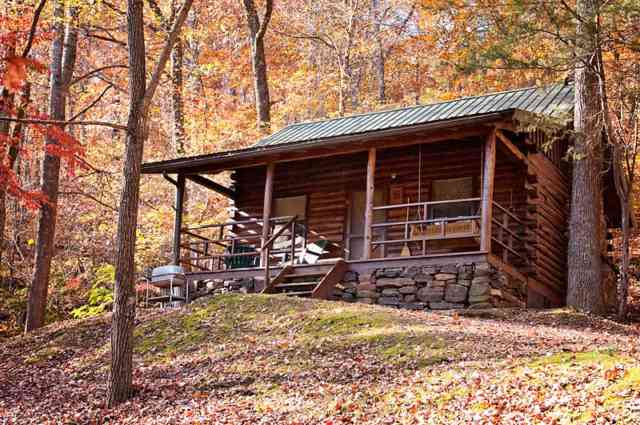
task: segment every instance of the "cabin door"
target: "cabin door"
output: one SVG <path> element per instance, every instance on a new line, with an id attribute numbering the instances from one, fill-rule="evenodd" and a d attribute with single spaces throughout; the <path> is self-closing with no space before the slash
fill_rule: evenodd
<path id="1" fill-rule="evenodd" d="M 350 260 L 358 260 L 363 258 L 364 240 L 365 203 L 366 197 L 366 192 L 362 191 L 357 191 L 350 194 L 346 231 L 345 238 L 346 244 L 345 248 L 346 254 L 346 258 Z M 384 204 L 384 191 L 377 189 L 374 193 L 374 206 L 379 206 Z M 374 246 L 371 254 L 371 258 L 381 258 L 383 254 L 382 246 Z M 374 212 L 374 222 L 383 222 L 385 217 L 384 211 Z M 380 232 L 374 230 L 373 237 L 375 241 Z"/>

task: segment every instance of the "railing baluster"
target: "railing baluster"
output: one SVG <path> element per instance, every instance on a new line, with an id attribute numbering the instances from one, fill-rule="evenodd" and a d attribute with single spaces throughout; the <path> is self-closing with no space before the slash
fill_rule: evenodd
<path id="1" fill-rule="evenodd" d="M 504 220 L 506 216 L 507 215 L 503 213 L 505 212 L 501 212 L 502 216 L 502 220 L 498 221 L 496 218 L 496 225 L 498 228 L 498 232 L 497 237 L 500 242 L 500 243 L 504 244 L 505 239 L 504 230 Z M 504 248 L 502 249 L 503 253 L 503 262 L 507 262 L 508 258 L 508 251 Z M 492 225 L 493 227 L 493 222 Z"/>
<path id="2" fill-rule="evenodd" d="M 503 225 L 506 230 L 507 238 L 506 246 L 507 246 L 512 249 L 513 247 L 513 236 L 511 232 L 509 230 L 509 218 L 508 214 L 503 214 Z M 503 260 L 506 264 L 508 261 L 508 256 L 509 250 L 505 249 L 503 251 L 504 253 Z"/>
<path id="3" fill-rule="evenodd" d="M 208 256 L 208 252 L 209 244 L 207 240 L 204 245 L 204 256 Z M 213 266 L 212 261 L 207 261 L 205 258 L 204 260 L 204 264 L 211 263 L 210 267 L 213 271 Z"/>
<path id="4" fill-rule="evenodd" d="M 423 220 L 425 220 L 425 222 L 428 218 L 427 211 L 427 205 L 426 201 L 423 205 Z M 428 240 L 424 239 L 422 245 L 422 254 L 425 255 L 426 255 L 427 245 L 427 241 Z"/>
<path id="5" fill-rule="evenodd" d="M 295 247 L 296 241 L 296 220 L 294 219 L 291 224 L 291 264 L 293 265 L 295 262 L 295 255 L 296 245 Z"/>
<path id="6" fill-rule="evenodd" d="M 269 286 L 270 282 L 270 246 L 267 245 L 266 248 L 265 257 L 264 255 L 265 261 L 265 270 L 264 287 L 266 288 Z"/>

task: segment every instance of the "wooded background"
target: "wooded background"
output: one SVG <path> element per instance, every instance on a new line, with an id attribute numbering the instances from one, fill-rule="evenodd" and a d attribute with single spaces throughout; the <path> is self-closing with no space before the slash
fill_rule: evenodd
<path id="1" fill-rule="evenodd" d="M 365 0 L 224 0 L 194 2 L 149 107 L 144 160 L 150 161 L 246 147 L 268 133 L 295 122 L 436 101 L 518 87 L 541 85 L 570 78 L 581 57 L 575 53 L 582 44 L 577 28 L 579 3 L 562 1 Z M 0 248 L 0 334 L 17 333 L 25 318 L 28 287 L 37 280 L 48 280 L 47 321 L 89 314 L 110 308 L 116 251 L 116 236 L 129 100 L 126 2 L 122 0 L 87 2 L 76 0 L 5 1 L 0 12 L 0 38 L 3 93 L 0 114 L 19 119 L 0 121 L 0 184 Z M 638 1 L 620 1 L 612 5 L 595 1 L 598 6 L 598 54 L 613 77 L 609 81 L 611 132 L 618 130 L 625 144 L 626 171 L 635 169 L 639 51 Z M 135 266 L 137 273 L 169 262 L 174 190 L 159 177 L 142 177 Z M 156 63 L 183 3 L 175 0 L 145 0 L 143 5 L 148 75 Z M 186 222 L 217 222 L 227 217 L 227 200 L 191 185 L 187 199 Z M 34 267 L 35 260 L 52 256 L 51 267 Z M 64 129 L 49 124 L 51 119 L 68 122 Z M 57 222 L 49 217 L 57 211 Z"/>

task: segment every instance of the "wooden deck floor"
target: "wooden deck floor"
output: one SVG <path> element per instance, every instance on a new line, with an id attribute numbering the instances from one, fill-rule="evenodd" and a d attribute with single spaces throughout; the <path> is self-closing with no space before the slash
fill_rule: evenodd
<path id="1" fill-rule="evenodd" d="M 348 267 L 346 271 L 351 271 L 359 273 L 364 273 L 372 271 L 376 269 L 385 268 L 405 267 L 470 263 L 487 262 L 489 256 L 487 252 L 481 251 L 473 252 L 449 253 L 443 254 L 435 254 L 424 256 L 396 257 L 380 259 L 358 260 L 346 261 Z M 239 278 L 262 278 L 264 275 L 264 268 L 243 268 L 219 271 L 203 271 L 187 273 L 187 279 L 193 281 L 219 279 L 223 280 Z M 284 266 L 272 266 L 270 269 L 270 276 L 275 277 Z M 296 265 L 296 268 L 312 270 L 317 265 Z"/>

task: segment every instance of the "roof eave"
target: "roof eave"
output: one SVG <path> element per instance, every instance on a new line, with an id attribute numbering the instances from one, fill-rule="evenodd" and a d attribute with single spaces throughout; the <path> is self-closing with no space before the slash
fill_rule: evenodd
<path id="1" fill-rule="evenodd" d="M 221 152 L 203 156 L 182 158 L 148 163 L 142 165 L 142 173 L 147 174 L 174 173 L 184 173 L 197 172 L 205 167 L 209 167 L 213 170 L 221 171 L 225 169 L 240 168 L 236 166 L 225 167 L 225 163 L 230 165 L 239 161 L 248 161 L 247 165 L 260 165 L 261 159 L 267 160 L 270 156 L 311 149 L 324 149 L 338 147 L 345 143 L 357 141 L 364 142 L 392 136 L 404 135 L 416 132 L 432 130 L 439 130 L 449 127 L 478 124 L 484 124 L 512 117 L 514 110 L 504 110 L 506 111 L 495 112 L 466 117 L 450 119 L 382 130 L 300 142 L 261 146 L 256 146 L 242 150 Z"/>

